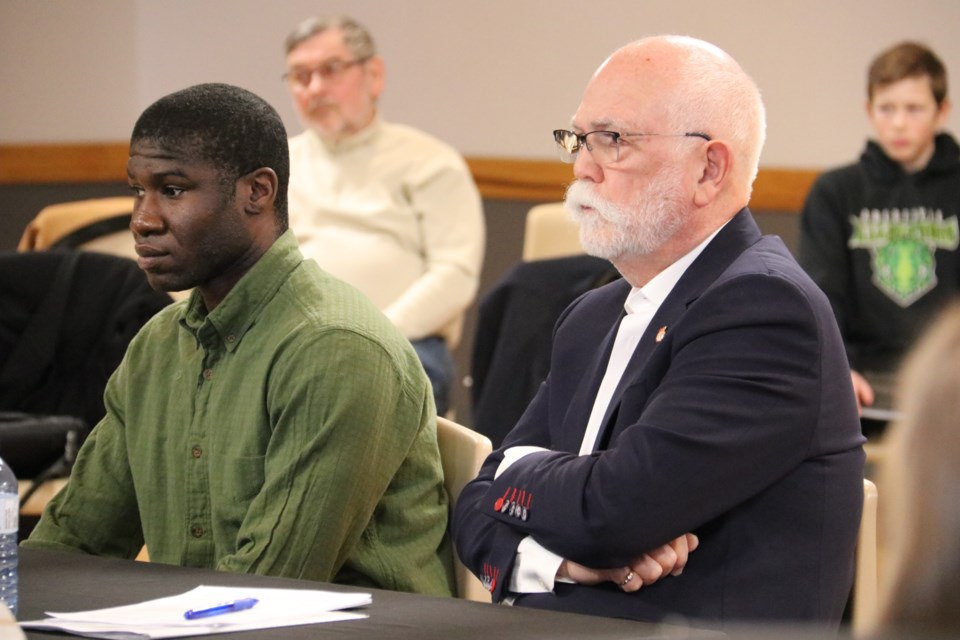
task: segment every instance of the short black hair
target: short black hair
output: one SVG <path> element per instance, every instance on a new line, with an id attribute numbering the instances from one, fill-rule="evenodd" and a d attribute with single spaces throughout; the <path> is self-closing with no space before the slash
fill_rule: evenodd
<path id="1" fill-rule="evenodd" d="M 287 191 L 289 179 L 289 152 L 285 128 L 276 110 L 260 97 L 242 88 L 222 83 L 207 83 L 193 86 L 170 94 L 156 101 L 143 112 L 135 124 L 130 144 L 146 139 L 168 149 L 188 150 L 219 168 L 223 182 L 232 186 L 239 177 L 262 167 L 268 167 L 278 175 L 278 187 L 275 203 L 279 232 L 288 228 Z"/>

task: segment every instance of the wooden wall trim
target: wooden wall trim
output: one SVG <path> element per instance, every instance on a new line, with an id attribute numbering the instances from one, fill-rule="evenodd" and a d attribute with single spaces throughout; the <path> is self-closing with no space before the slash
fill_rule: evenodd
<path id="1" fill-rule="evenodd" d="M 563 199 L 565 187 L 573 179 L 572 166 L 556 161 L 537 161 L 494 158 L 467 158 L 467 162 L 484 198 L 515 200 L 542 201 L 557 201 Z M 754 184 L 750 207 L 757 211 L 799 212 L 809 190 L 819 171 L 782 168 L 761 169 Z"/>
<path id="2" fill-rule="evenodd" d="M 750 204 L 750 208 L 755 211 L 774 211 L 800 213 L 808 192 L 814 181 L 820 172 L 815 170 L 809 170 L 778 168 L 761 168 L 754 183 Z"/>
<path id="3" fill-rule="evenodd" d="M 22 145 L 0 145 L 0 185 L 67 183 L 124 182 L 128 145 L 124 143 L 107 143 Z M 565 188 L 572 178 L 572 166 L 556 161 L 482 157 L 469 157 L 467 162 L 483 198 L 537 202 L 562 200 Z M 798 212 L 818 171 L 775 168 L 761 169 L 755 184 L 751 206 L 756 211 Z"/>
<path id="4" fill-rule="evenodd" d="M 128 143 L 115 143 L 55 144 L 33 145 L 0 145 L 0 185 L 23 184 L 126 182 L 126 165 L 128 154 Z"/>
<path id="5" fill-rule="evenodd" d="M 573 179 L 572 166 L 558 161 L 527 160 L 469 157 L 466 161 L 484 198 L 494 199 L 536 201 L 558 201 L 563 199 L 566 187 Z"/>

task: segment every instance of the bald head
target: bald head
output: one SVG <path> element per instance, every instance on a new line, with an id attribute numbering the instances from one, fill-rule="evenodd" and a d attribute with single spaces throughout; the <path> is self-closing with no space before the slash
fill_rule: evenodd
<path id="1" fill-rule="evenodd" d="M 632 119 L 647 127 L 647 131 L 662 133 L 703 133 L 730 146 L 734 160 L 731 170 L 731 182 L 746 205 L 758 166 L 766 129 L 765 112 L 758 88 L 733 58 L 717 47 L 704 41 L 684 36 L 656 36 L 631 43 L 617 50 L 599 67 L 586 90 L 622 114 L 625 120 Z"/>

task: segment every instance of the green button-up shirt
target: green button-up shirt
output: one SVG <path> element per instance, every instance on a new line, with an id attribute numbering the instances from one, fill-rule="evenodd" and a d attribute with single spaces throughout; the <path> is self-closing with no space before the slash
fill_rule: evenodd
<path id="1" fill-rule="evenodd" d="M 152 561 L 233 571 L 293 577 L 434 594 L 452 593 L 452 558 L 446 531 L 448 509 L 436 437 L 431 387 L 411 346 L 380 312 L 356 290 L 321 271 L 313 261 L 304 261 L 291 234 L 287 231 L 209 315 L 198 293 L 158 313 L 135 338 L 105 391 L 106 414 L 82 448 L 68 486 L 49 505 L 26 545 L 133 558 L 145 541 Z"/>

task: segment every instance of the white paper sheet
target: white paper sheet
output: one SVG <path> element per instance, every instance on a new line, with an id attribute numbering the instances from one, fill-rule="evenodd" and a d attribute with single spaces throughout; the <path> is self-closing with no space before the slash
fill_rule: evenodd
<path id="1" fill-rule="evenodd" d="M 201 586 L 186 593 L 126 606 L 79 612 L 46 612 L 50 617 L 43 620 L 20 622 L 23 628 L 59 630 L 82 636 L 112 639 L 170 638 L 319 623 L 364 618 L 365 614 L 342 611 L 371 604 L 371 595 L 366 593 L 344 593 L 315 590 L 265 589 L 259 588 Z M 187 610 L 210 607 L 242 598 L 255 598 L 259 601 L 253 608 L 194 620 L 185 620 L 184 615 Z"/>

